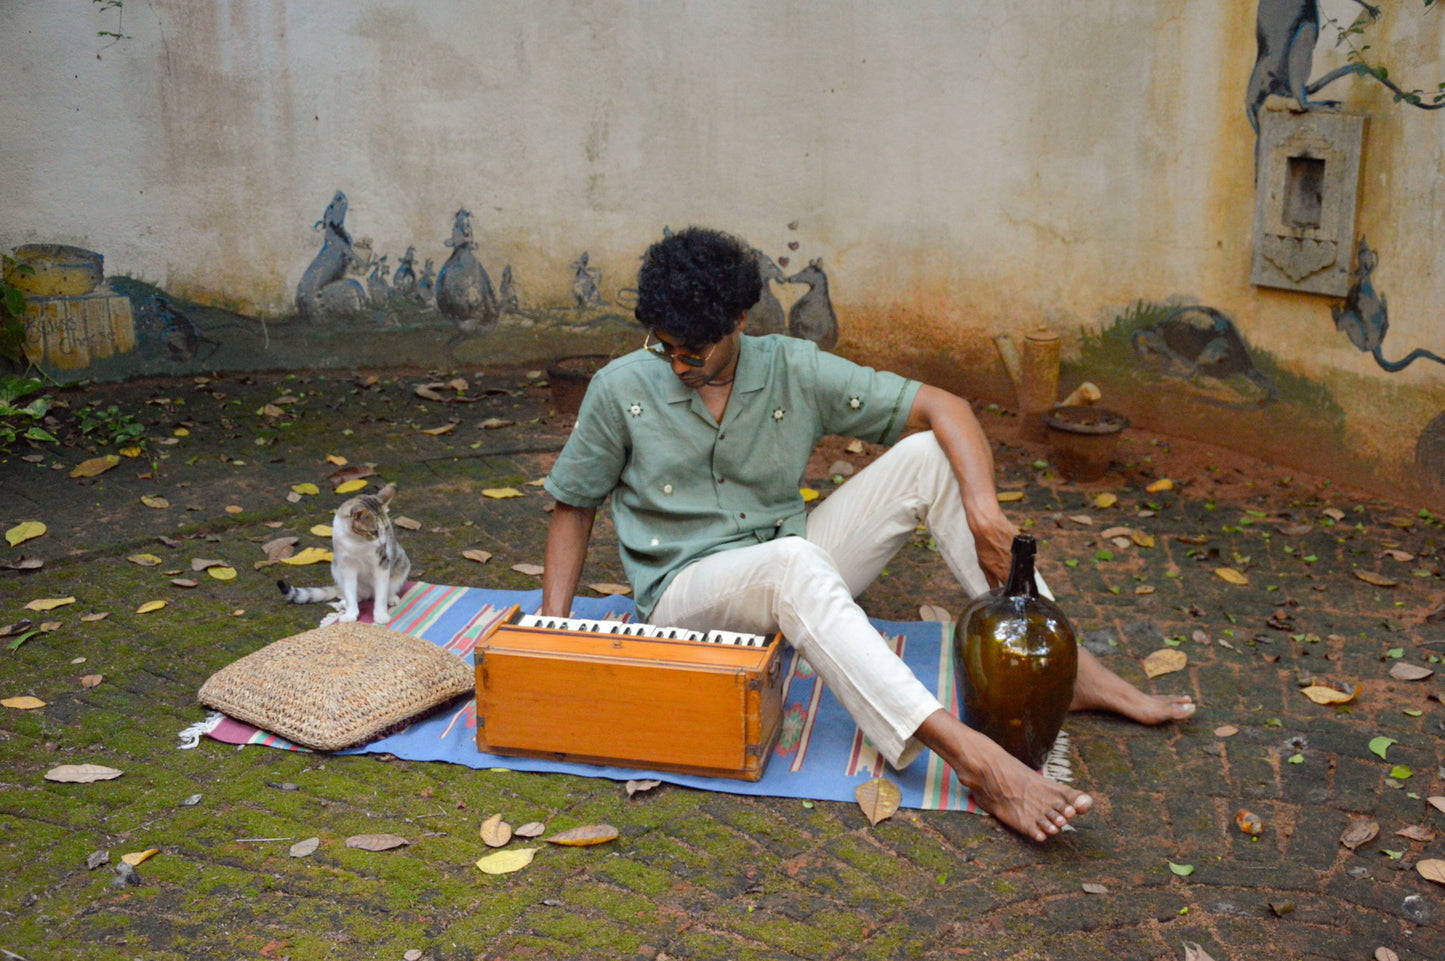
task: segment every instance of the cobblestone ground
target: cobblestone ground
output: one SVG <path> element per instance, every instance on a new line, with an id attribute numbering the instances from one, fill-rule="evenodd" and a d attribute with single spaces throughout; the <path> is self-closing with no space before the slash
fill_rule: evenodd
<path id="1" fill-rule="evenodd" d="M 1042 540 L 1042 567 L 1086 645 L 1116 671 L 1151 691 L 1193 693 L 1201 711 L 1186 725 L 1146 730 L 1103 715 L 1071 717 L 1076 782 L 1100 802 L 1075 830 L 1041 846 L 1017 838 L 980 815 L 903 812 L 873 828 L 854 805 L 744 798 L 664 786 L 631 796 L 616 782 L 218 745 L 180 751 L 175 733 L 203 717 L 194 693 L 209 674 L 267 642 L 314 625 L 319 611 L 280 603 L 259 545 L 330 521 L 329 454 L 365 463 L 401 487 L 394 511 L 421 523 L 403 535 L 421 578 L 511 590 L 537 585 L 510 565 L 541 560 L 547 498 L 536 487 L 568 429 L 537 376 L 499 369 L 422 398 L 413 387 L 456 376 L 416 373 L 190 378 L 64 390 L 70 421 L 95 402 L 145 426 L 146 451 L 89 480 L 69 476 L 84 459 L 114 451 L 95 430 L 77 445 L 14 451 L 0 463 L 3 527 L 42 520 L 46 535 L 6 549 L 0 579 L 0 624 L 56 625 L 0 656 L 0 697 L 39 697 L 41 709 L 0 708 L 0 946 L 8 957 L 38 959 L 607 958 L 1369 959 L 1445 958 L 1445 890 L 1417 869 L 1445 855 L 1442 732 L 1439 676 L 1400 680 L 1402 664 L 1437 670 L 1444 648 L 1441 522 L 1419 504 L 1388 503 L 1244 459 L 1130 431 L 1113 472 L 1087 487 L 1058 481 L 1039 446 L 996 445 L 1001 490 L 1022 495 L 1008 509 Z M 481 821 L 500 811 L 510 823 L 614 824 L 620 837 L 597 848 L 543 847 L 525 870 L 497 877 L 478 872 Z M 912 620 L 925 603 L 960 611 L 957 590 L 922 532 L 863 599 L 875 616 Z M 126 772 L 113 781 L 61 785 L 42 776 L 58 764 L 103 764 Z M 603 521 L 584 581 L 621 581 L 609 526 Z M 838 458 L 859 467 L 869 458 L 828 444 L 810 480 L 826 497 Z M 1360 689 L 1348 705 L 1317 705 L 1300 692 L 1314 680 Z M 346 848 L 344 838 L 361 833 L 395 833 L 411 843 L 386 853 Z M 1149 679 L 1143 661 L 1159 649 L 1187 655 L 1184 669 Z M 225 561 L 239 573 L 230 581 L 191 571 L 193 558 Z M 114 869 L 123 854 L 154 849 L 128 885 Z M 1374 822 L 1378 833 L 1350 848 L 1340 839 L 1357 822 Z M 992 436 L 1013 437 L 1008 417 L 982 412 Z M 30 600 L 69 597 L 75 602 L 44 613 L 24 609 Z M 288 857 L 292 842 L 320 838 L 310 857 Z M 526 496 L 492 501 L 480 491 L 507 485 Z M 299 568 L 294 580 L 321 584 L 325 568 Z M 1241 809 L 1264 824 L 1257 836 L 1239 829 Z M 292 486 L 306 482 L 323 492 L 288 501 Z M 102 850 L 111 864 L 88 870 L 87 857 Z M 462 557 L 471 548 L 494 555 L 483 565 Z"/>

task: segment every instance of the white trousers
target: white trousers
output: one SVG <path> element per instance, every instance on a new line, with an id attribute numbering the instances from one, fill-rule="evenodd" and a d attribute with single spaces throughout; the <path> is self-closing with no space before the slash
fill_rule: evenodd
<path id="1" fill-rule="evenodd" d="M 701 629 L 715 628 L 754 633 L 781 631 L 831 690 L 875 748 L 896 768 L 906 767 L 923 748 L 913 735 L 921 724 L 943 705 L 897 657 L 854 599 L 872 583 L 895 553 L 909 541 L 921 521 L 969 599 L 989 589 L 978 562 L 956 478 L 933 433 L 925 432 L 906 437 L 817 506 L 809 516 L 805 538 L 788 537 L 707 557 L 684 568 L 664 592 L 651 617 L 654 623 Z"/>

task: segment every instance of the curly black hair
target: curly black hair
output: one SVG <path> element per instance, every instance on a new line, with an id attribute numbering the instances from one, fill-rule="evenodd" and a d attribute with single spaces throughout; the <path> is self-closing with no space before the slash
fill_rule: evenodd
<path id="1" fill-rule="evenodd" d="M 638 275 L 638 298 L 634 313 L 639 323 L 648 329 L 667 333 L 685 345 L 698 347 L 716 343 L 733 332 L 741 316 L 757 303 L 763 287 L 753 248 L 738 238 L 716 230 L 692 227 L 667 235 L 646 250 Z"/>

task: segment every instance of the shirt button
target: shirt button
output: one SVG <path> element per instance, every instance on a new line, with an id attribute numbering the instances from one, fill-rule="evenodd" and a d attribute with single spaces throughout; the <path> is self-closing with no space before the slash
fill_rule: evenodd
<path id="1" fill-rule="evenodd" d="M 745 512 L 740 512 L 739 515 L 740 519 L 746 519 L 747 516 Z"/>
<path id="2" fill-rule="evenodd" d="M 721 477 L 720 476 L 717 480 L 717 484 L 721 484 L 725 483 L 725 478 Z"/>

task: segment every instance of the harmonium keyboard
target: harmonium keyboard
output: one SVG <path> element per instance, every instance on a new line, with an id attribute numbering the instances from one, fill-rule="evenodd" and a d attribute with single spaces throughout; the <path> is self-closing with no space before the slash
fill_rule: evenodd
<path id="1" fill-rule="evenodd" d="M 691 630 L 633 623 L 546 617 L 515 612 L 480 640 L 476 648 L 477 742 L 481 752 L 751 780 L 760 778 L 781 730 L 784 648 L 781 637 Z"/>

